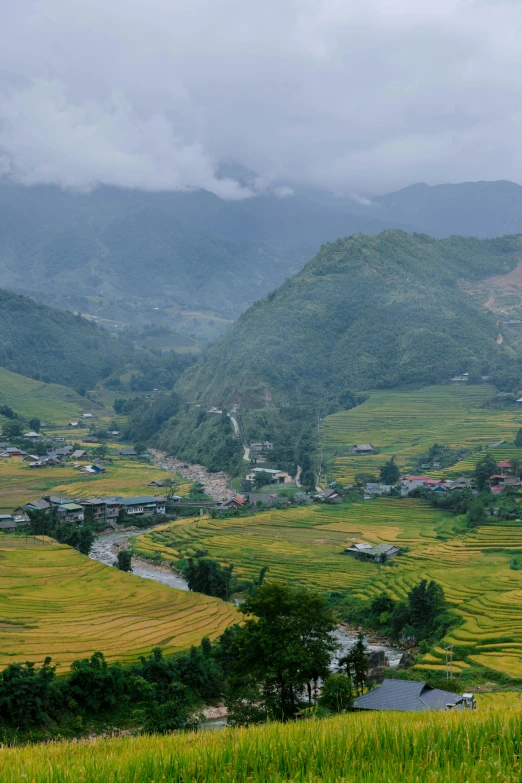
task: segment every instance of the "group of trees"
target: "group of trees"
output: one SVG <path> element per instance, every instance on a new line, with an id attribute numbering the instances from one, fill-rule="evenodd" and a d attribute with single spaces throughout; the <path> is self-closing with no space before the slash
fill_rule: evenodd
<path id="1" fill-rule="evenodd" d="M 96 538 L 94 531 L 88 523 L 80 526 L 75 522 L 66 522 L 58 520 L 55 509 L 51 509 L 51 511 L 41 510 L 28 510 L 29 522 L 27 530 L 27 534 L 35 536 L 48 536 L 61 543 L 64 543 L 74 548 L 83 554 L 88 555 Z"/>
<path id="2" fill-rule="evenodd" d="M 449 610 L 442 587 L 437 582 L 424 579 L 409 591 L 405 601 L 396 601 L 385 593 L 378 595 L 370 602 L 363 602 L 353 599 L 348 601 L 346 606 L 342 608 L 348 621 L 386 633 L 396 642 L 406 642 L 412 644 L 424 644 L 441 639 L 456 619 Z"/>
<path id="3" fill-rule="evenodd" d="M 164 732 L 193 726 L 198 720 L 198 712 L 203 704 L 225 697 L 231 722 L 246 724 L 269 719 L 287 721 L 311 704 L 319 680 L 324 680 L 324 704 L 335 710 L 348 708 L 353 690 L 361 690 L 367 667 L 362 637 L 341 664 L 344 672 L 330 683 L 332 658 L 337 646 L 334 636 L 336 620 L 325 599 L 318 594 L 276 582 L 268 582 L 259 587 L 239 609 L 245 616 L 244 625 L 231 627 L 212 645 L 207 638 L 185 654 L 165 658 L 159 648 L 129 667 L 108 663 L 101 652 L 73 663 L 68 674 L 58 679 L 50 658 L 39 668 L 33 663 L 18 663 L 8 666 L 0 675 L 0 721 L 6 728 L 26 730 L 72 719 L 77 727 L 94 717 L 115 721 L 122 716 L 131 717 L 148 732 Z"/>
<path id="4" fill-rule="evenodd" d="M 190 590 L 223 599 L 228 600 L 232 594 L 233 590 L 233 565 L 224 568 L 216 561 L 200 557 L 195 560 L 189 557 L 184 573 Z"/>

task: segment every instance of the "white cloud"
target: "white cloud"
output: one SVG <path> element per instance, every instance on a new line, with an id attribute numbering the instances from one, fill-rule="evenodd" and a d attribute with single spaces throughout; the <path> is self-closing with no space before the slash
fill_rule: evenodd
<path id="1" fill-rule="evenodd" d="M 290 195 L 289 183 L 306 183 L 354 193 L 382 192 L 416 181 L 436 182 L 502 178 L 522 181 L 521 117 L 518 108 L 522 86 L 522 54 L 518 36 L 522 22 L 522 4 L 516 0 L 263 0 L 61 0 L 18 0 L 0 7 L 0 173 L 24 183 L 51 182 L 84 190 L 100 183 L 151 189 L 206 188 L 225 198 L 238 199 L 273 190 L 279 197 Z M 250 186 L 216 175 L 221 160 L 234 160 L 260 175 Z"/>

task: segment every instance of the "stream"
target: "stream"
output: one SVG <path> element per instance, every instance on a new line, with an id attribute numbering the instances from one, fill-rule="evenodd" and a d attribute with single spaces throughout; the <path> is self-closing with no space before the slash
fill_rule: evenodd
<path id="1" fill-rule="evenodd" d="M 148 533 L 155 528 L 147 528 L 133 531 L 118 532 L 100 535 L 93 544 L 89 556 L 93 559 L 108 565 L 113 565 L 116 559 L 116 555 L 112 548 L 116 545 L 120 546 L 126 542 L 129 538 Z M 137 563 L 133 560 L 132 569 L 132 574 L 146 579 L 150 579 L 177 589 L 184 590 L 188 590 L 188 585 L 185 579 L 181 577 L 157 567 L 141 562 Z"/>
<path id="2" fill-rule="evenodd" d="M 130 538 L 150 532 L 153 528 L 147 528 L 134 531 L 116 532 L 102 535 L 97 538 L 93 545 L 89 556 L 93 559 L 111 566 L 117 558 L 112 547 L 116 545 L 121 546 Z M 188 586 L 186 580 L 155 566 L 133 561 L 132 573 L 143 578 L 153 580 L 173 588 L 188 590 Z M 331 671 L 337 671 L 338 660 L 350 650 L 356 642 L 357 636 L 338 627 L 334 633 L 334 637 L 340 646 L 331 664 Z M 384 651 L 390 669 L 397 668 L 403 651 L 388 646 L 370 643 L 365 636 L 366 647 L 369 652 Z M 205 721 L 200 728 L 206 730 L 219 730 L 225 728 L 227 723 L 225 717 Z"/>

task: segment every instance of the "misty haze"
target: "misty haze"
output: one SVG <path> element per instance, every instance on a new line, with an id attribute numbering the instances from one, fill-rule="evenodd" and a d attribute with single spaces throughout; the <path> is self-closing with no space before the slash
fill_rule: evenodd
<path id="1" fill-rule="evenodd" d="M 0 719 L 3 781 L 171 783 L 357 782 L 515 783 L 520 777 L 522 688 L 522 127 L 522 5 L 512 0 L 365 0 L 250 0 L 89 0 L 23 0 L 0 4 Z"/>

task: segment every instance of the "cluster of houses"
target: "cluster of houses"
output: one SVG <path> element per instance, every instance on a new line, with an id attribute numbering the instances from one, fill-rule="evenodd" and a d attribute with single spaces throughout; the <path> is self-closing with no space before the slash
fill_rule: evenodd
<path id="1" fill-rule="evenodd" d="M 474 488 L 475 484 L 473 478 L 461 477 L 454 480 L 440 479 L 433 479 L 426 475 L 407 475 L 400 479 L 400 492 L 403 497 L 408 496 L 412 490 L 421 487 L 432 491 L 441 493 L 450 491 L 461 490 L 468 488 Z M 498 473 L 492 474 L 489 478 L 489 489 L 492 494 L 499 494 L 508 487 L 519 489 L 522 485 L 522 480 L 517 476 L 511 475 L 507 472 L 511 470 L 511 462 L 507 460 L 497 462 Z"/>
<path id="2" fill-rule="evenodd" d="M 217 510 L 230 510 L 238 508 L 245 508 L 249 506 L 257 506 L 278 507 L 290 505 L 291 501 L 289 497 L 275 493 L 260 493 L 246 492 L 246 493 L 232 497 L 220 502 L 216 506 Z M 293 495 L 294 501 L 298 503 L 310 503 L 317 502 L 340 503 L 344 500 L 343 495 L 334 489 L 329 488 L 314 493 L 298 492 Z"/>
<path id="3" fill-rule="evenodd" d="M 101 462 L 96 461 L 91 465 L 81 465 L 77 460 L 84 460 L 88 455 L 87 451 L 83 449 L 75 449 L 71 446 L 65 446 L 51 450 L 42 455 L 31 454 L 17 447 L 4 447 L 0 443 L 0 448 L 4 448 L 0 453 L 0 457 L 7 459 L 16 458 L 26 463 L 29 468 L 34 469 L 62 465 L 66 461 L 71 460 L 73 467 L 79 468 L 81 475 L 85 475 L 105 473 L 106 468 Z"/>
<path id="4" fill-rule="evenodd" d="M 7 532 L 12 532 L 26 527 L 30 520 L 28 511 L 44 511 L 51 512 L 59 522 L 80 524 L 87 520 L 109 524 L 117 522 L 122 510 L 127 516 L 162 515 L 166 513 L 166 502 L 164 497 L 143 495 L 134 497 L 112 496 L 105 496 L 92 499 L 80 499 L 74 500 L 57 496 L 51 496 L 30 502 L 18 508 L 11 514 L 0 514 L 0 530 Z"/>

